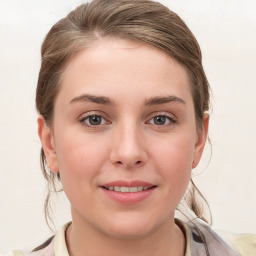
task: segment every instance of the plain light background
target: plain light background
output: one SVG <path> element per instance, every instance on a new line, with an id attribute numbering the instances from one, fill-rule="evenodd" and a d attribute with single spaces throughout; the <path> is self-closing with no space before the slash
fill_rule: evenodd
<path id="1" fill-rule="evenodd" d="M 220 229 L 236 232 L 251 232 L 256 233 L 256 224 L 255 220 L 256 210 L 256 99 L 256 0 L 162 0 L 161 2 L 167 5 L 181 16 L 195 35 L 198 40 L 202 50 L 204 67 L 213 91 L 212 103 L 213 107 L 210 124 L 210 135 L 212 143 L 212 155 L 209 165 L 209 145 L 200 167 L 194 170 L 196 183 L 208 200 L 213 214 L 213 226 Z M 3 254 L 14 248 L 30 250 L 48 238 L 51 234 L 44 220 L 43 211 L 43 204 L 46 193 L 44 180 L 40 171 L 39 160 L 40 141 L 37 136 L 36 115 L 34 100 L 38 73 L 40 66 L 40 47 L 43 39 L 52 25 L 83 1 L 77 0 L 0 0 L 0 250 Z M 64 196 L 58 196 L 55 206 L 56 213 L 55 222 L 57 229 L 66 222 L 70 220 L 69 205 Z"/>

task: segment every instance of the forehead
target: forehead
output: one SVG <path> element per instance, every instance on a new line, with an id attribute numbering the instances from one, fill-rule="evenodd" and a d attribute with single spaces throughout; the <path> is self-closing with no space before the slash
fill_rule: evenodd
<path id="1" fill-rule="evenodd" d="M 174 94 L 179 97 L 190 97 L 189 79 L 185 68 L 173 59 L 166 53 L 155 47 L 149 45 L 128 40 L 112 38 L 104 38 L 98 40 L 89 47 L 78 54 L 71 59 L 65 69 L 62 75 L 60 92 L 57 98 L 65 98 L 66 101 L 82 93 L 99 94 L 110 97 L 127 96 L 133 95 L 135 101 L 135 96 L 140 96 L 145 98 L 155 96 L 154 94 L 165 95 L 169 90 L 169 94 Z"/>

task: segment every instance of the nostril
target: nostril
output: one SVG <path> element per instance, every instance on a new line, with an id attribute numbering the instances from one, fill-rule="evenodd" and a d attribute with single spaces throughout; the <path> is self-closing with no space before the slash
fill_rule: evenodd
<path id="1" fill-rule="evenodd" d="M 137 165 L 139 165 L 143 162 L 139 160 L 139 161 L 134 162 L 133 164 L 128 164 L 127 162 L 127 164 L 121 161 L 116 161 L 116 164 L 119 165 L 123 165 L 130 168 L 131 167 Z"/>

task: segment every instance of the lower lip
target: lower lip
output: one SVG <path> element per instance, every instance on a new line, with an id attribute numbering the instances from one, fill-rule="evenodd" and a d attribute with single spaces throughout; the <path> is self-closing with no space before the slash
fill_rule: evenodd
<path id="1" fill-rule="evenodd" d="M 152 188 L 147 190 L 136 192 L 127 193 L 114 191 L 109 190 L 102 188 L 101 188 L 106 195 L 112 199 L 120 203 L 125 204 L 134 204 L 146 199 L 147 198 L 152 194 L 156 187 L 154 187 Z"/>

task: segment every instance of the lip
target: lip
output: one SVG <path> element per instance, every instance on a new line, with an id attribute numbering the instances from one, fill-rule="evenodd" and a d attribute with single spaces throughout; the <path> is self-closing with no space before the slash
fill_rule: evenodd
<path id="1" fill-rule="evenodd" d="M 151 196 L 157 187 L 156 185 L 143 181 L 136 180 L 130 181 L 117 180 L 112 182 L 106 183 L 99 186 L 104 195 L 120 204 L 129 205 L 138 203 L 144 200 L 145 200 Z M 146 187 L 144 186 L 151 187 L 147 190 L 146 190 L 135 192 L 121 192 L 110 190 L 105 189 L 104 187 L 110 187 L 108 186 L 133 187 L 141 186 Z"/>
<path id="2" fill-rule="evenodd" d="M 118 180 L 114 181 L 100 185 L 100 187 L 118 186 L 131 187 L 144 186 L 153 187 L 151 186 L 155 186 L 157 185 L 153 184 L 143 181 L 138 180 L 128 181 L 121 180 Z"/>

